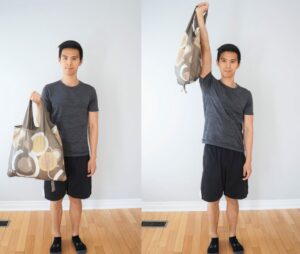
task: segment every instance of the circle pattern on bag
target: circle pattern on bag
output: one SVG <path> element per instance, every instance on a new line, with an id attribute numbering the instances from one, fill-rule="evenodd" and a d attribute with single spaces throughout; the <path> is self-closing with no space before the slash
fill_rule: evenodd
<path id="1" fill-rule="evenodd" d="M 35 169 L 35 167 L 33 159 L 27 156 L 19 156 L 22 158 L 18 158 L 17 163 L 17 167 L 19 171 L 26 175 L 32 175 L 34 173 Z"/>
<path id="2" fill-rule="evenodd" d="M 33 156 L 22 150 L 18 150 L 15 154 L 15 155 L 12 161 L 13 170 L 17 173 L 16 174 L 21 176 L 36 177 L 39 173 L 39 168 L 36 157 Z"/>
<path id="3" fill-rule="evenodd" d="M 57 158 L 54 152 L 47 152 L 40 156 L 38 162 L 40 166 L 41 170 L 46 171 L 48 172 L 54 170 L 57 164 Z"/>
<path id="4" fill-rule="evenodd" d="M 43 154 L 48 149 L 49 145 L 47 137 L 45 136 L 43 132 L 40 132 L 35 134 L 31 137 L 32 143 L 33 141 L 33 146 L 31 152 L 37 156 L 39 156 Z"/>

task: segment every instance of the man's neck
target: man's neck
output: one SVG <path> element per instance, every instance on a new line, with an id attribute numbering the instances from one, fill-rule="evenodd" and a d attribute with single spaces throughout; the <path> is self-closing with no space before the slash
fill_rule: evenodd
<path id="1" fill-rule="evenodd" d="M 73 87 L 71 86 L 77 86 L 79 83 L 79 81 L 76 75 L 72 76 L 63 76 L 62 81 L 65 85 Z"/>
<path id="2" fill-rule="evenodd" d="M 234 80 L 234 78 L 226 78 L 222 77 L 221 80 L 222 83 L 227 86 L 233 88 L 235 88 L 237 85 Z"/>

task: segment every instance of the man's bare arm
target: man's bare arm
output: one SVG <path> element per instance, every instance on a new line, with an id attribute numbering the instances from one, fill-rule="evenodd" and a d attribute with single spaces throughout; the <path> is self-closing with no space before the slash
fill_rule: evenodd
<path id="1" fill-rule="evenodd" d="M 37 106 L 37 113 L 36 117 L 38 126 L 40 126 L 40 115 L 42 104 L 40 103 L 42 103 L 41 99 L 41 95 L 35 91 L 33 91 L 30 97 L 30 101 L 31 99 Z"/>
<path id="2" fill-rule="evenodd" d="M 207 31 L 204 19 L 204 13 L 208 11 L 208 7 L 209 7 L 208 3 L 200 3 L 196 9 L 198 24 L 199 24 L 200 34 L 201 55 L 202 60 L 201 63 L 201 68 L 200 77 L 204 78 L 210 71 L 211 73 L 212 63 L 212 59 L 210 46 L 209 42 L 208 31 Z"/>
<path id="3" fill-rule="evenodd" d="M 88 165 L 88 176 L 92 176 L 95 172 L 96 168 L 97 148 L 98 142 L 98 112 L 89 112 L 89 133 L 90 153 L 90 159 Z"/>
<path id="4" fill-rule="evenodd" d="M 250 176 L 252 172 L 252 157 L 253 137 L 253 115 L 244 115 L 244 122 L 243 133 L 244 143 L 246 155 L 246 160 L 244 166 L 244 173 L 243 171 L 244 176 L 243 180 L 247 180 Z"/>

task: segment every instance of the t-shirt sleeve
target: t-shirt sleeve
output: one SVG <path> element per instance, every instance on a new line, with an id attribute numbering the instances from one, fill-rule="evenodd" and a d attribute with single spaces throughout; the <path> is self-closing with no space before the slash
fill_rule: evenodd
<path id="1" fill-rule="evenodd" d="M 251 92 L 249 92 L 246 105 L 245 106 L 244 111 L 244 115 L 253 115 L 253 101 Z"/>
<path id="2" fill-rule="evenodd" d="M 42 99 L 46 108 L 49 113 L 53 112 L 52 111 L 51 101 L 50 98 L 49 91 L 47 86 L 46 85 L 43 89 L 42 94 Z"/>
<path id="3" fill-rule="evenodd" d="M 90 101 L 88 107 L 88 111 L 91 112 L 95 112 L 99 111 L 98 104 L 97 94 L 95 88 L 92 88 L 91 96 L 90 97 Z"/>
<path id="4" fill-rule="evenodd" d="M 201 76 L 199 78 L 200 86 L 202 90 L 203 91 L 207 90 L 212 85 L 214 77 L 210 71 L 203 79 Z"/>

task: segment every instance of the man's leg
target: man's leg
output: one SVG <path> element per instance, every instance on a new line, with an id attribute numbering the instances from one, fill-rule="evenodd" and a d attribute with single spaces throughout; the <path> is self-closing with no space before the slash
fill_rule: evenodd
<path id="1" fill-rule="evenodd" d="M 81 199 L 74 198 L 70 196 L 69 195 L 70 204 L 70 208 L 69 212 L 71 220 L 72 228 L 72 236 L 76 236 L 79 235 L 79 228 L 81 219 L 82 211 L 82 203 Z"/>
<path id="2" fill-rule="evenodd" d="M 61 200 L 55 201 L 51 201 L 50 204 L 50 208 L 52 223 L 52 233 L 54 236 L 55 237 L 60 237 L 61 235 L 60 229 L 62 217 L 62 198 Z"/>
<path id="3" fill-rule="evenodd" d="M 204 148 L 203 161 L 203 168 L 201 184 L 201 191 L 202 199 L 208 202 L 207 207 L 209 227 L 209 235 L 211 239 L 208 248 L 207 253 L 219 254 L 218 226 L 219 214 L 219 201 L 222 196 L 223 192 L 222 176 L 221 157 L 221 149 L 218 147 L 206 144 Z"/>
<path id="4" fill-rule="evenodd" d="M 237 224 L 238 220 L 239 208 L 238 200 L 230 198 L 227 195 L 226 197 L 227 203 L 227 207 L 226 211 L 229 225 L 229 241 L 233 250 L 233 253 L 239 254 L 243 254 L 244 253 L 244 249 L 242 245 L 239 242 L 236 237 L 236 232 Z"/>
<path id="5" fill-rule="evenodd" d="M 61 199 L 57 201 L 51 201 L 50 204 L 50 209 L 52 225 L 52 233 L 54 236 L 53 242 L 50 248 L 50 254 L 61 254 L 62 247 L 61 246 L 61 234 L 60 229 L 62 217 L 62 199 Z"/>
<path id="6" fill-rule="evenodd" d="M 224 151 L 224 156 L 223 156 L 226 160 L 226 180 L 224 193 L 226 198 L 227 203 L 227 207 L 226 211 L 229 227 L 229 242 L 232 248 L 234 254 L 240 254 L 244 253 L 244 249 L 236 237 L 236 232 L 238 220 L 239 209 L 239 205 L 238 200 L 246 198 L 248 193 L 248 181 L 243 181 L 243 169 L 245 161 L 245 153 L 228 149 Z"/>
<path id="7" fill-rule="evenodd" d="M 209 235 L 211 239 L 206 253 L 217 254 L 219 253 L 219 249 L 218 230 L 219 210 L 219 199 L 218 201 L 212 202 L 208 202 L 207 209 L 208 213 L 209 229 Z"/>
<path id="8" fill-rule="evenodd" d="M 217 233 L 219 215 L 219 199 L 218 201 L 212 202 L 208 202 L 207 209 L 208 213 L 209 229 L 209 234 L 211 238 L 219 237 L 218 236 L 218 231 Z"/>
<path id="9" fill-rule="evenodd" d="M 72 228 L 72 239 L 75 249 L 76 249 L 76 253 L 81 254 L 82 254 L 86 253 L 87 249 L 86 246 L 81 240 L 79 236 L 79 228 L 81 219 L 82 211 L 82 203 L 81 199 L 75 198 L 74 198 L 69 195 L 70 204 L 70 208 L 69 212 L 71 220 Z"/>
<path id="10" fill-rule="evenodd" d="M 230 198 L 226 196 L 227 203 L 227 207 L 226 212 L 229 225 L 229 237 L 236 236 L 236 230 L 238 218 L 239 208 L 238 200 Z"/>

